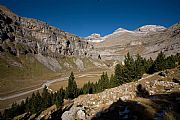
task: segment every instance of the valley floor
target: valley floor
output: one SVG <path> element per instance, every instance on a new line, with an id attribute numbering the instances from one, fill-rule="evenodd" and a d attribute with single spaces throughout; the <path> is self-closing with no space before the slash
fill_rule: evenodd
<path id="1" fill-rule="evenodd" d="M 41 92 L 45 85 L 48 86 L 49 91 L 54 92 L 58 90 L 62 87 L 64 88 L 67 87 L 67 82 L 69 75 L 68 73 L 65 74 L 60 74 L 57 76 L 53 78 L 55 79 L 49 80 L 44 80 L 34 81 L 34 84 L 29 84 L 29 86 L 28 87 L 24 87 L 20 89 L 12 91 L 8 91 L 8 90 L 3 93 L 1 91 L 0 100 L 0 111 L 3 111 L 5 107 L 6 108 L 10 107 L 12 103 L 16 102 L 19 103 L 26 98 L 26 97 L 31 96 L 32 93 L 38 91 L 38 90 Z M 97 82 L 100 77 L 102 73 L 103 72 L 107 72 L 109 75 L 113 73 L 113 70 L 111 69 L 94 69 L 92 70 L 85 71 L 79 72 L 74 72 L 76 80 L 78 87 L 81 87 L 85 84 L 83 83 L 92 82 Z"/>

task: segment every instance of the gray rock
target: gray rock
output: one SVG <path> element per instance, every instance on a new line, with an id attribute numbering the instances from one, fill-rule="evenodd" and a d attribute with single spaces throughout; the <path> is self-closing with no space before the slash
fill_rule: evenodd
<path id="1" fill-rule="evenodd" d="M 84 111 L 81 109 L 77 112 L 77 118 L 83 120 L 87 119 L 86 118 L 86 115 Z"/>
<path id="2" fill-rule="evenodd" d="M 3 29 L 0 29 L 0 46 L 2 46 L 2 50 L 5 51 L 9 52 L 18 56 L 21 54 L 33 53 L 34 54 L 42 54 L 48 56 L 54 57 L 58 57 L 60 55 L 88 55 L 90 54 L 86 54 L 92 49 L 92 44 L 91 44 L 86 41 L 75 35 L 56 28 L 47 24 L 47 23 L 34 19 L 26 18 L 24 17 L 20 17 L 13 13 L 8 9 L 3 6 L 0 6 L 0 16 L 1 20 L 0 27 Z M 7 43 L 8 41 L 8 44 L 4 44 Z"/>
<path id="3" fill-rule="evenodd" d="M 74 114 L 69 111 L 66 111 L 62 114 L 61 119 L 64 120 L 74 120 L 75 116 L 74 118 Z"/>
<path id="4" fill-rule="evenodd" d="M 36 54 L 38 55 L 35 55 L 35 58 L 41 63 L 51 70 L 56 72 L 61 70 L 62 68 L 56 59 L 51 57 L 46 57 L 40 54 Z"/>
<path id="5" fill-rule="evenodd" d="M 75 60 L 74 59 L 74 63 L 78 66 L 76 67 L 80 70 L 84 70 L 84 64 L 82 60 L 78 58 Z"/>
<path id="6" fill-rule="evenodd" d="M 71 120 L 80 119 L 85 120 L 86 119 L 86 115 L 84 111 L 84 108 L 82 107 L 78 107 L 72 106 L 74 107 L 71 107 L 69 111 L 66 111 L 62 114 L 61 119 L 64 120 Z"/>

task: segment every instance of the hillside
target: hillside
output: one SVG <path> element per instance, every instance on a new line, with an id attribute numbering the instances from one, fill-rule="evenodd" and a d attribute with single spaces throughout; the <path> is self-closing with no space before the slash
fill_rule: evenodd
<path id="1" fill-rule="evenodd" d="M 173 120 L 180 119 L 180 106 L 179 102 L 180 82 L 180 53 L 180 21 L 168 28 L 158 25 L 145 25 L 133 30 L 128 30 L 123 28 L 119 28 L 110 34 L 103 37 L 100 34 L 94 33 L 87 37 L 83 38 L 50 25 L 47 23 L 36 19 L 19 16 L 0 4 L 0 96 L 0 118 L 7 119 L 39 119 L 86 120 L 107 120 L 111 119 L 114 120 L 121 119 L 150 120 L 154 119 L 159 120 Z"/>
<path id="2" fill-rule="evenodd" d="M 162 26 L 150 25 L 146 25 L 138 28 L 137 30 L 133 31 L 126 30 L 122 28 L 120 28 L 115 31 L 111 34 L 104 36 L 104 41 L 99 43 L 95 45 L 96 50 L 100 52 L 98 53 L 105 59 L 109 59 L 122 60 L 127 53 L 128 52 L 129 52 L 133 55 L 139 54 L 143 56 L 144 57 L 148 58 L 150 57 L 155 58 L 160 51 L 164 52 L 168 55 L 177 53 L 180 49 L 180 23 L 176 23 L 170 27 L 166 29 L 166 28 Z"/>
<path id="3" fill-rule="evenodd" d="M 108 119 L 117 120 L 121 119 L 124 120 L 129 120 L 133 119 L 140 120 L 152 120 L 156 119 L 171 120 L 178 120 L 180 117 L 179 108 L 180 106 L 179 101 L 180 83 L 179 85 L 180 72 L 180 68 L 175 68 L 167 70 L 165 75 L 159 74 L 162 72 L 153 73 L 155 74 L 149 75 L 145 74 L 142 79 L 128 83 L 120 85 L 120 86 L 109 89 L 107 89 L 102 92 L 94 94 L 90 94 L 82 95 L 72 100 L 66 100 L 62 109 L 59 109 L 54 105 L 37 115 L 35 114 L 25 113 L 14 118 L 15 119 L 30 119 L 28 118 L 37 119 L 43 119 L 72 120 L 76 119 L 85 120 L 110 120 Z"/>
<path id="4" fill-rule="evenodd" d="M 137 81 L 121 85 L 117 87 L 111 89 L 107 89 L 101 93 L 95 94 L 91 94 L 79 96 L 78 98 L 74 99 L 74 103 L 70 110 L 63 113 L 62 120 L 73 119 L 77 118 L 81 119 L 85 119 L 100 120 L 98 119 L 107 120 L 111 119 L 116 120 L 119 118 L 124 119 L 122 120 L 137 118 L 135 119 L 142 120 L 153 119 L 157 118 L 161 119 L 167 117 L 167 119 L 171 116 L 172 118 L 177 119 L 180 117 L 179 111 L 179 97 L 180 87 L 179 83 L 177 83 L 172 79 L 179 79 L 179 69 L 174 69 L 168 70 L 168 74 L 165 76 L 161 76 L 156 73 L 152 75 L 145 76 Z M 151 96 L 143 98 L 138 95 L 138 86 L 140 85 L 148 91 Z M 164 105 L 166 105 L 166 109 L 164 109 Z"/>
<path id="5" fill-rule="evenodd" d="M 0 6 L 0 68 L 0 102 L 4 102 L 3 99 L 12 95 L 19 93 L 23 93 L 31 90 L 35 90 L 41 87 L 45 82 L 60 78 L 66 78 L 68 74 L 72 71 L 74 71 L 78 74 L 86 72 L 102 71 L 109 69 L 106 62 L 97 59 L 97 55 L 92 56 L 93 48 L 93 44 L 89 43 L 78 36 L 64 31 L 59 29 L 39 20 L 28 18 L 22 17 L 17 15 L 7 8 L 1 5 Z M 14 102 L 12 98 L 6 104 L 1 106 L 0 110 L 8 106 L 6 105 L 10 103 Z M 82 84 L 88 81 L 81 81 L 81 85 Z M 17 99 L 20 100 L 26 97 L 21 97 Z M 57 85 L 55 83 L 53 87 Z M 32 95 L 29 94 L 25 96 Z M 62 81 L 67 79 L 63 79 Z"/>

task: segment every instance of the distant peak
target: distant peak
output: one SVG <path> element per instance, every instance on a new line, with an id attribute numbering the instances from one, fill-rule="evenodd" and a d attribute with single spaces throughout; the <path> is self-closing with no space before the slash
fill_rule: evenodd
<path id="1" fill-rule="evenodd" d="M 128 31 L 126 29 L 122 28 L 118 28 L 118 29 L 114 31 Z"/>
<path id="2" fill-rule="evenodd" d="M 166 29 L 166 27 L 159 25 L 146 25 L 142 26 L 135 30 L 135 31 L 144 32 L 155 32 L 162 31 Z"/>
<path id="3" fill-rule="evenodd" d="M 84 38 L 90 42 L 102 42 L 103 40 L 103 39 L 100 34 L 94 33 L 89 36 L 88 36 Z"/>
<path id="4" fill-rule="evenodd" d="M 102 36 L 100 34 L 96 33 L 92 33 L 92 34 L 86 37 L 87 38 L 100 38 Z"/>

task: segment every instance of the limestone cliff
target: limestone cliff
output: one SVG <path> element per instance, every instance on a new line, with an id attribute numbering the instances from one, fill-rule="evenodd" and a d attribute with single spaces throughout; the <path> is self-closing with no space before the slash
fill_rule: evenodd
<path id="1" fill-rule="evenodd" d="M 18 16 L 3 6 L 0 6 L 0 29 L 1 27 L 0 34 L 0 51 L 2 52 L 6 51 L 17 56 L 19 56 L 19 54 L 26 54 L 30 53 L 37 54 L 49 55 L 53 57 L 57 57 L 60 55 L 89 55 L 89 50 L 93 48 L 93 45 L 92 45 L 87 42 L 82 40 L 80 37 L 70 33 L 64 31 L 49 25 L 47 23 L 34 19 L 27 18 Z"/>

